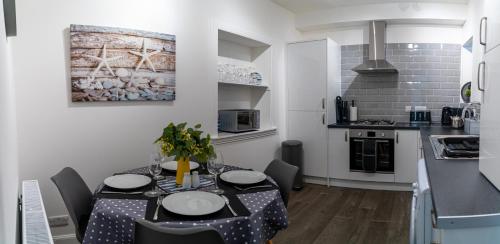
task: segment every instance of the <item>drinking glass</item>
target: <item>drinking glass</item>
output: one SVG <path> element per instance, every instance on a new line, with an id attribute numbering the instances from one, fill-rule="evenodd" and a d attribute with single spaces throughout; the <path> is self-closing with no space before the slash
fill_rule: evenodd
<path id="1" fill-rule="evenodd" d="M 158 189 L 156 182 L 157 180 L 161 179 L 160 175 L 162 171 L 162 169 L 160 163 L 161 156 L 160 153 L 155 153 L 150 154 L 150 163 L 148 168 L 149 172 L 153 177 L 154 181 L 152 190 L 144 193 L 145 196 L 152 197 L 156 197 L 162 194 L 161 193 Z"/>
<path id="2" fill-rule="evenodd" d="M 223 194 L 225 190 L 220 189 L 218 186 L 218 175 L 222 173 L 224 170 L 224 161 L 223 156 L 221 152 L 217 152 L 216 154 L 210 157 L 207 164 L 209 173 L 213 174 L 214 176 L 215 189 L 214 189 L 210 191 L 216 194 Z"/>

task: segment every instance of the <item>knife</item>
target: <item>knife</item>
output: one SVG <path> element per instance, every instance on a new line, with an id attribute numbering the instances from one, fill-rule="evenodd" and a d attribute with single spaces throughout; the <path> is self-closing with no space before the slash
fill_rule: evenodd
<path id="1" fill-rule="evenodd" d="M 238 215 L 230 205 L 229 200 L 226 196 L 222 195 L 221 196 L 224 200 L 229 209 L 235 218 L 236 217 L 238 216 Z"/>
<path id="2" fill-rule="evenodd" d="M 143 194 L 143 192 L 141 191 L 130 192 L 126 192 L 110 191 L 102 191 L 99 193 L 104 194 L 119 194 L 134 195 Z"/>

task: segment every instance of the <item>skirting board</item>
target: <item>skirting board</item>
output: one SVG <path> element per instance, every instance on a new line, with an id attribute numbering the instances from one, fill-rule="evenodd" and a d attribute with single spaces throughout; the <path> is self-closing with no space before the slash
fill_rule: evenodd
<path id="1" fill-rule="evenodd" d="M 341 187 L 354 188 L 367 189 L 378 190 L 401 191 L 412 191 L 412 185 L 408 183 L 396 183 L 376 182 L 360 181 L 348 180 L 334 179 L 330 178 L 330 179 L 319 177 L 304 176 L 304 182 L 309 183 L 323 185 Z"/>
<path id="2" fill-rule="evenodd" d="M 76 235 L 74 234 L 67 234 L 63 235 L 59 235 L 53 236 L 54 243 L 57 244 L 79 244 L 78 240 L 76 239 Z"/>

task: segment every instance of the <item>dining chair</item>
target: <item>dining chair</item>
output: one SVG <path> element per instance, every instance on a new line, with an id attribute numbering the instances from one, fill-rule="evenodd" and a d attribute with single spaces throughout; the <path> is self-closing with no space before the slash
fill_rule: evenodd
<path id="1" fill-rule="evenodd" d="M 288 204 L 289 193 L 292 189 L 294 180 L 296 175 L 298 171 L 298 167 L 289 164 L 283 161 L 278 159 L 274 159 L 265 169 L 264 173 L 269 176 L 278 184 L 280 191 L 281 196 L 286 207 Z"/>
<path id="2" fill-rule="evenodd" d="M 91 191 L 78 173 L 73 169 L 67 166 L 51 178 L 51 179 L 57 187 L 68 210 L 70 216 L 75 226 L 75 230 L 77 239 L 80 243 L 82 242 L 89 219 L 92 209 L 92 204 L 93 196 Z"/>
<path id="3" fill-rule="evenodd" d="M 224 244 L 225 242 L 219 233 L 212 227 L 207 226 L 188 228 L 175 228 L 161 227 L 156 225 L 151 222 L 141 219 L 137 219 L 135 226 L 135 231 L 134 244 L 155 244 L 172 243 L 195 244 Z"/>

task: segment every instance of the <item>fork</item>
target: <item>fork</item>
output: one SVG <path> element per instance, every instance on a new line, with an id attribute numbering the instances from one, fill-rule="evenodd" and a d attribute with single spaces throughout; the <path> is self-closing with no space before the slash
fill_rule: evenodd
<path id="1" fill-rule="evenodd" d="M 265 185 L 255 186 L 243 188 L 235 185 L 234 188 L 240 191 L 244 191 L 252 189 L 264 188 L 268 188 L 273 186 L 271 185 L 267 184 L 269 185 Z"/>
<path id="2" fill-rule="evenodd" d="M 158 218 L 158 216 L 159 208 L 162 203 L 163 197 L 161 196 L 159 196 L 157 200 L 157 205 L 153 218 L 154 221 L 155 219 L 155 222 Z"/>

